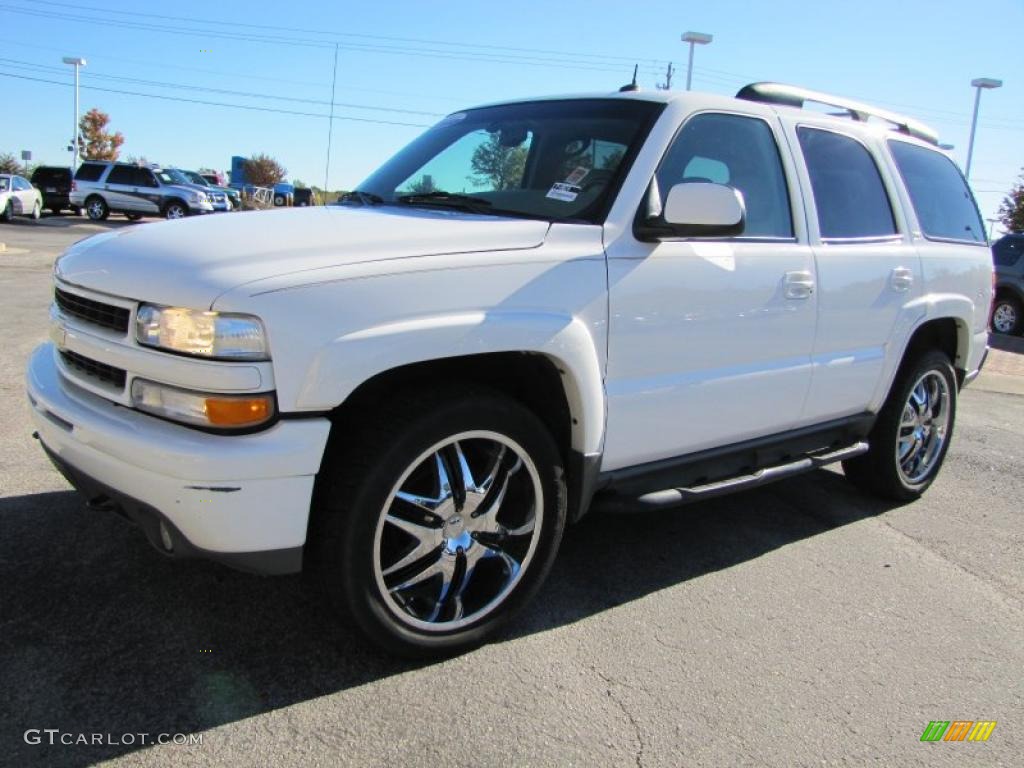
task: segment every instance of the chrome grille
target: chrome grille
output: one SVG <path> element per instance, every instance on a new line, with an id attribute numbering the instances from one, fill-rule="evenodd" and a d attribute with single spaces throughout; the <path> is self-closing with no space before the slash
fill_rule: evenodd
<path id="1" fill-rule="evenodd" d="M 65 364 L 86 377 L 123 390 L 126 382 L 126 374 L 125 370 L 93 360 L 68 350 L 62 350 L 60 354 Z"/>
<path id="2" fill-rule="evenodd" d="M 55 292 L 55 302 L 63 314 L 106 328 L 123 333 L 127 333 L 129 326 L 130 310 L 111 305 L 66 292 L 58 288 Z"/>

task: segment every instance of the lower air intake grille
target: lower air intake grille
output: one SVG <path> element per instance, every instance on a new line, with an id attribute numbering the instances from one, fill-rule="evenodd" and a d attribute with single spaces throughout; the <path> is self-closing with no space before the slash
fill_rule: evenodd
<path id="1" fill-rule="evenodd" d="M 60 353 L 65 364 L 69 367 L 89 378 L 95 379 L 103 383 L 123 389 L 126 381 L 126 372 L 122 369 L 92 360 L 76 353 L 65 350 Z"/>

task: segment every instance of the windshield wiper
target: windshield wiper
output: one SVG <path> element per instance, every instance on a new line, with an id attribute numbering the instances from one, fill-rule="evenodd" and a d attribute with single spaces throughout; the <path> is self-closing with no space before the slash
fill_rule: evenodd
<path id="1" fill-rule="evenodd" d="M 339 198 L 338 203 L 355 202 L 365 206 L 381 204 L 385 201 L 381 196 L 373 193 L 360 190 L 355 190 L 346 193 Z"/>
<path id="2" fill-rule="evenodd" d="M 429 205 L 456 208 L 478 213 L 487 213 L 492 205 L 491 201 L 478 197 L 463 194 L 437 191 L 401 195 L 397 198 L 398 202 L 411 205 Z"/>

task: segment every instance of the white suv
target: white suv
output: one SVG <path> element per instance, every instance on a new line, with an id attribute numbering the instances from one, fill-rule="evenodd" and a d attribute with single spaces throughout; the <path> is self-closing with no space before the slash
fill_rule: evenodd
<path id="1" fill-rule="evenodd" d="M 96 221 L 106 220 L 111 212 L 121 212 L 134 221 L 148 215 L 176 219 L 195 214 L 208 213 L 218 209 L 209 195 L 183 177 L 167 170 L 127 163 L 86 161 L 76 171 L 69 196 L 71 205 L 84 209 L 90 219 Z M 220 210 L 225 210 L 226 198 L 221 200 Z"/>
<path id="2" fill-rule="evenodd" d="M 97 236 L 72 246 L 56 263 L 51 340 L 33 353 L 26 377 L 32 412 L 44 449 L 94 507 L 116 509 L 139 523 L 158 550 L 178 556 L 199 555 L 265 574 L 318 569 L 335 601 L 380 645 L 409 654 L 449 653 L 479 643 L 536 593 L 550 568 L 566 525 L 599 505 L 632 510 L 679 505 L 840 461 L 855 484 L 893 499 L 913 500 L 934 480 L 950 444 L 959 388 L 978 374 L 985 352 L 993 269 L 980 217 L 964 178 L 927 129 L 910 120 L 821 94 L 760 83 L 733 99 L 693 93 L 632 92 L 505 103 L 451 114 L 411 143 L 336 207 L 281 210 L 240 217 L 206 217 Z M 853 120 L 799 108 L 807 101 L 827 102 Z"/>

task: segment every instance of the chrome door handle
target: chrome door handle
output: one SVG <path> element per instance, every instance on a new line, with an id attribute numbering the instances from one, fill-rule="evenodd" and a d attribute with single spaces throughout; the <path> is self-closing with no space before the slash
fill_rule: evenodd
<path id="1" fill-rule="evenodd" d="M 912 285 L 914 280 L 913 272 L 911 269 L 903 267 L 897 267 L 892 270 L 890 278 L 890 285 L 892 290 L 900 292 L 908 291 Z"/>
<path id="2" fill-rule="evenodd" d="M 784 284 L 785 288 L 785 297 L 788 299 L 807 299 L 813 294 L 815 286 L 814 275 L 808 271 L 790 271 L 785 274 Z"/>

